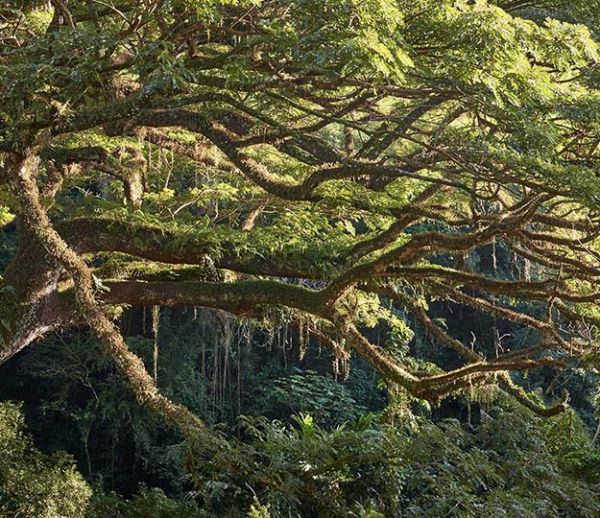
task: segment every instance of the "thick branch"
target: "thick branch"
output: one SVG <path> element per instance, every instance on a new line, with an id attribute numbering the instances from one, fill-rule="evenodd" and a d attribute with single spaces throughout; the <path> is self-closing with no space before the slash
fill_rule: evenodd
<path id="1" fill-rule="evenodd" d="M 14 172 L 15 190 L 21 201 L 23 223 L 31 232 L 35 239 L 43 245 L 47 254 L 64 266 L 73 279 L 75 295 L 82 318 L 89 324 L 104 345 L 107 353 L 115 362 L 121 371 L 126 376 L 137 399 L 170 423 L 175 423 L 187 438 L 196 439 L 208 433 L 202 422 L 187 409 L 170 401 L 159 393 L 153 379 L 147 372 L 141 359 L 131 352 L 118 330 L 95 300 L 93 279 L 91 271 L 82 259 L 67 245 L 53 228 L 47 215 L 40 202 L 39 192 L 35 177 L 37 172 L 38 158 L 32 154 L 14 157 Z"/>

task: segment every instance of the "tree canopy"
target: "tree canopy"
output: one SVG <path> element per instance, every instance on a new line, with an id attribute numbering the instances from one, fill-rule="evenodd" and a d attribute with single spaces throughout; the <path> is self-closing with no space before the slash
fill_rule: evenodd
<path id="1" fill-rule="evenodd" d="M 186 437 L 217 451 L 222 445 L 194 413 L 160 394 L 149 368 L 128 347 L 116 323 L 124 306 L 201 306 L 260 321 L 284 321 L 331 351 L 340 367 L 356 354 L 371 364 L 390 387 L 413 399 L 436 403 L 451 394 L 497 387 L 540 415 L 553 415 L 566 409 L 568 395 L 549 403 L 527 393 L 511 377 L 514 370 L 598 368 L 600 188 L 597 175 L 600 152 L 600 73 L 598 2 L 375 0 L 159 0 L 115 1 L 7 1 L 0 9 L 0 214 L 4 228 L 15 226 L 18 240 L 1 277 L 1 362 L 53 331 L 90 326 L 129 383 L 139 402 L 179 427 Z M 440 302 L 457 309 L 466 307 L 526 329 L 536 340 L 527 347 L 500 336 L 490 342 L 456 336 L 430 309 Z M 455 356 L 450 368 L 407 353 L 416 325 Z M 477 264 L 473 251 L 491 248 L 492 265 Z M 386 339 L 377 343 L 373 329 L 381 330 Z"/>

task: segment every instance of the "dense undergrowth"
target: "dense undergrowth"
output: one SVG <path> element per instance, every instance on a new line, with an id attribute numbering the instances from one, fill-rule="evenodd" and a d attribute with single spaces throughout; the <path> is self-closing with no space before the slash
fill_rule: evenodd
<path id="1" fill-rule="evenodd" d="M 547 420 L 497 394 L 448 401 L 439 408 L 427 408 L 417 402 L 387 394 L 371 370 L 359 362 L 352 365 L 347 378 L 333 379 L 329 356 L 311 347 L 300 362 L 294 345 L 276 336 L 271 344 L 258 332 L 254 344 L 231 342 L 230 358 L 224 359 L 205 334 L 199 344 L 189 340 L 191 328 L 211 324 L 209 312 L 166 312 L 161 319 L 162 340 L 159 375 L 162 389 L 177 401 L 183 401 L 208 420 L 212 419 L 224 435 L 236 442 L 235 461 L 251 472 L 239 478 L 218 458 L 214 460 L 184 445 L 179 434 L 151 418 L 135 402 L 110 363 L 99 354 L 97 344 L 84 333 L 75 333 L 50 340 L 16 360 L 11 369 L 2 368 L 2 394 L 25 397 L 25 404 L 2 403 L 0 441 L 5 454 L 0 463 L 0 508 L 3 516 L 78 517 L 151 517 L 424 516 L 468 516 L 595 517 L 600 511 L 596 494 L 600 487 L 600 450 L 592 441 L 592 430 L 574 410 Z M 130 338 L 131 345 L 150 362 L 153 340 L 142 335 Z M 140 314 L 129 319 L 130 332 L 143 323 Z M 29 428 L 25 426 L 23 411 L 28 415 Z M 297 370 L 298 364 L 309 367 L 308 371 Z M 585 386 L 583 377 L 575 385 Z M 239 394 L 237 384 L 245 386 Z"/>
<path id="2" fill-rule="evenodd" d="M 124 498 L 85 481 L 66 454 L 43 454 L 36 449 L 23 429 L 23 420 L 19 406 L 4 402 L 0 408 L 1 416 L 0 440 L 4 453 L 0 466 L 0 509 L 3 516 L 76 517 L 132 517 L 340 516 L 372 517 L 383 516 L 459 516 L 596 517 L 600 511 L 600 504 L 596 497 L 599 486 L 600 454 L 573 412 L 548 421 L 542 421 L 515 407 L 496 408 L 478 427 L 466 428 L 454 420 L 444 420 L 436 424 L 417 420 L 410 426 L 383 426 L 372 416 L 329 430 L 318 427 L 309 416 L 297 417 L 295 426 L 258 419 L 245 421 L 247 440 L 243 450 L 262 471 L 256 478 L 268 477 L 278 483 L 267 491 L 245 486 L 214 465 L 200 475 L 202 491 L 169 498 L 159 488 L 141 488 L 137 494 Z"/>

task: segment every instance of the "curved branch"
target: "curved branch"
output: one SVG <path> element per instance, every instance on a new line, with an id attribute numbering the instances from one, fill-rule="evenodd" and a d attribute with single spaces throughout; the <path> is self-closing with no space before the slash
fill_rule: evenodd
<path id="1" fill-rule="evenodd" d="M 23 223 L 43 246 L 49 256 L 64 266 L 74 282 L 74 290 L 79 312 L 105 346 L 105 350 L 128 380 L 137 400 L 171 423 L 175 423 L 184 435 L 194 441 L 203 436 L 206 440 L 211 435 L 200 419 L 183 406 L 174 403 L 159 393 L 154 381 L 147 371 L 141 359 L 131 352 L 121 335 L 111 320 L 97 303 L 94 293 L 94 285 L 91 271 L 85 263 L 62 239 L 54 229 L 40 201 L 39 190 L 35 179 L 39 160 L 33 153 L 23 156 L 13 156 L 15 190 L 21 202 Z"/>
<path id="2" fill-rule="evenodd" d="M 540 404 L 532 400 L 523 388 L 515 384 L 508 375 L 503 375 L 501 378 L 501 388 L 515 398 L 518 402 L 538 415 L 545 417 L 551 417 L 559 414 L 567 410 L 567 405 L 569 398 L 569 394 L 565 391 L 560 401 L 547 407 Z"/>

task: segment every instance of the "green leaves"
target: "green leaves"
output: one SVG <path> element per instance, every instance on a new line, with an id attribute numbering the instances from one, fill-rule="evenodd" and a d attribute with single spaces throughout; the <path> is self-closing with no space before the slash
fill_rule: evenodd
<path id="1" fill-rule="evenodd" d="M 348 389 L 328 376 L 324 376 L 309 370 L 294 373 L 278 379 L 272 383 L 261 388 L 261 394 L 253 407 L 254 411 L 271 418 L 284 418 L 291 414 L 298 414 L 296 420 L 300 428 L 300 432 L 305 436 L 314 435 L 314 428 L 318 425 L 328 429 L 354 422 L 360 415 L 364 409 L 354 401 Z"/>
<path id="2" fill-rule="evenodd" d="M 376 77 L 399 79 L 414 64 L 402 39 L 403 15 L 395 3 L 389 0 L 371 0 L 365 1 L 349 0 L 337 1 L 329 0 L 317 2 L 313 0 L 288 1 L 282 3 L 286 6 L 283 18 L 265 24 L 264 28 L 274 39 L 275 45 L 271 47 L 274 57 L 281 59 L 290 59 L 294 62 L 333 75 L 343 76 L 357 74 L 375 73 Z"/>
<path id="3" fill-rule="evenodd" d="M 76 471 L 72 459 L 62 452 L 50 456 L 43 454 L 34 448 L 29 437 L 23 434 L 24 420 L 19 407 L 10 403 L 1 403 L 0 408 L 0 447 L 2 451 L 0 462 L 0 513 L 6 516 L 37 516 L 47 518 L 60 516 L 66 518 L 83 518 L 86 514 L 92 491 L 81 475 Z"/>

